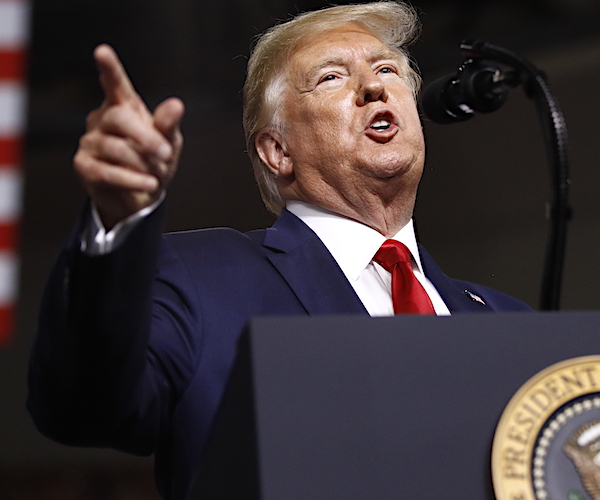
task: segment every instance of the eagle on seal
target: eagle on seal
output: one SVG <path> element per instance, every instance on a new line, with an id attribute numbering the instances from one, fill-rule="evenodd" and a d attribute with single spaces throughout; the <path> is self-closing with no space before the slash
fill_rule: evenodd
<path id="1" fill-rule="evenodd" d="M 584 425 L 574 432 L 563 446 L 563 450 L 567 456 L 571 459 L 576 468 L 582 483 L 586 490 L 593 500 L 600 500 L 600 420 L 595 420 Z"/>

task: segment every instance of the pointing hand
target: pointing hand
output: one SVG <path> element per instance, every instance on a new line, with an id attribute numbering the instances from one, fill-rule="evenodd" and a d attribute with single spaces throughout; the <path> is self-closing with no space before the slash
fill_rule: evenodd
<path id="1" fill-rule="evenodd" d="M 105 96 L 102 106 L 88 114 L 86 132 L 80 140 L 79 147 L 74 157 L 74 166 L 99 213 L 105 227 L 109 229 L 123 219 L 156 201 L 168 185 L 175 173 L 183 141 L 179 126 L 184 110 L 183 102 L 177 98 L 170 98 L 162 102 L 152 114 L 135 90 L 115 51 L 109 45 L 100 45 L 93 51 L 100 75 L 100 80 Z"/>

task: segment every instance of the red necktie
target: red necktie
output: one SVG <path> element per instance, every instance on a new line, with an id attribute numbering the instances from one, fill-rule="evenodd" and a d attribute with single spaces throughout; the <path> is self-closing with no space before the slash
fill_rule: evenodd
<path id="1" fill-rule="evenodd" d="M 391 273 L 392 277 L 392 300 L 395 314 L 435 314 L 435 310 L 429 297 L 423 287 L 413 273 L 411 263 L 411 254 L 407 247 L 403 244 L 397 241 L 388 239 L 382 245 L 375 255 L 373 260 Z"/>

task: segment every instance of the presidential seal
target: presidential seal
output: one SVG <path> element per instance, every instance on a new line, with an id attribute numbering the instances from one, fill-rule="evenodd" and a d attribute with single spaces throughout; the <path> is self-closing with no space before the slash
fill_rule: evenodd
<path id="1" fill-rule="evenodd" d="M 600 356 L 594 355 L 564 361 L 547 368 L 527 381 L 512 398 L 501 416 L 494 438 L 492 450 L 492 477 L 496 500 L 600 500 Z"/>

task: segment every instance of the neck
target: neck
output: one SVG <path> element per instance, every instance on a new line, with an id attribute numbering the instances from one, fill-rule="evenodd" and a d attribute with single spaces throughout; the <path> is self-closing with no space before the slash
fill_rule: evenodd
<path id="1" fill-rule="evenodd" d="M 342 194 L 338 191 L 325 189 L 321 191 L 311 190 L 310 194 L 301 192 L 286 193 L 284 199 L 302 201 L 325 209 L 336 214 L 355 220 L 372 228 L 387 238 L 392 237 L 409 222 L 412 216 L 416 197 L 416 188 L 395 190 L 387 194 L 380 191 L 366 190 L 353 190 Z"/>

